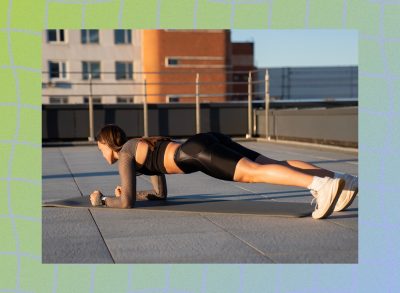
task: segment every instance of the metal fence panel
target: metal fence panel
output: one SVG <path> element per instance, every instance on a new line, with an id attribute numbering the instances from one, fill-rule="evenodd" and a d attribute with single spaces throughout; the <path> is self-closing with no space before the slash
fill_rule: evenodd
<path id="1" fill-rule="evenodd" d="M 273 137 L 303 140 L 314 140 L 324 142 L 332 141 L 345 144 L 349 143 L 354 145 L 358 143 L 358 107 L 348 107 L 301 109 L 269 109 L 269 134 Z M 77 140 L 86 140 L 89 135 L 89 123 L 87 105 L 43 105 L 42 116 L 42 136 L 44 141 Z M 196 133 L 195 104 L 149 104 L 149 136 L 159 135 L 177 137 L 187 137 Z M 201 108 L 201 132 L 213 131 L 221 132 L 231 136 L 238 136 L 245 137 L 248 130 L 247 111 L 247 103 L 234 103 L 230 104 L 224 103 L 202 103 Z M 129 137 L 138 137 L 144 135 L 143 115 L 143 106 L 136 104 L 126 105 L 94 105 L 94 134 L 98 132 L 104 124 L 115 123 L 124 129 Z M 256 109 L 255 114 L 255 136 L 265 137 L 265 118 L 263 109 Z"/>

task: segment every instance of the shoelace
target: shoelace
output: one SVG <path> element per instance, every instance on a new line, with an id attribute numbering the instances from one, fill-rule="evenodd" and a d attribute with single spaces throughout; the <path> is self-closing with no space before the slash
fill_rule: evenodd
<path id="1" fill-rule="evenodd" d="M 314 196 L 313 200 L 312 200 L 310 205 L 313 205 L 314 201 L 318 199 L 315 197 Z M 316 209 L 317 211 L 318 205 L 318 201 L 316 201 L 315 211 Z"/>

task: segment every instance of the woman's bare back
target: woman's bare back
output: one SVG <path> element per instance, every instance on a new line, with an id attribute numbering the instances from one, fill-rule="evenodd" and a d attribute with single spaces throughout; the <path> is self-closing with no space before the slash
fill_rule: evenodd
<path id="1" fill-rule="evenodd" d="M 173 141 L 172 141 L 168 144 L 164 154 L 164 166 L 167 172 L 167 174 L 180 174 L 184 173 L 176 164 L 174 160 L 174 156 L 177 149 L 181 144 Z M 145 161 L 150 147 L 149 146 L 146 142 L 140 141 L 139 141 L 137 145 L 137 147 L 135 157 L 136 163 L 137 163 L 139 167 L 143 165 Z"/>

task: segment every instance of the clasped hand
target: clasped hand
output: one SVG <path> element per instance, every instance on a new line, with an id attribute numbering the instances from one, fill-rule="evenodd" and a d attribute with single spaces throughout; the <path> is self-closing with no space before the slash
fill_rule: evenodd
<path id="1" fill-rule="evenodd" d="M 92 206 L 98 206 L 102 205 L 102 200 L 103 194 L 98 190 L 94 190 L 90 195 L 90 199 Z M 116 197 L 120 197 L 122 193 L 122 188 L 121 186 L 117 186 L 114 192 Z"/>
<path id="2" fill-rule="evenodd" d="M 115 189 L 114 193 L 116 197 L 120 197 L 122 192 L 122 187 L 121 186 L 117 186 Z"/>
<path id="3" fill-rule="evenodd" d="M 99 190 L 97 190 L 93 191 L 90 195 L 90 199 L 92 206 L 97 206 L 102 205 L 102 203 L 101 199 L 103 195 Z"/>

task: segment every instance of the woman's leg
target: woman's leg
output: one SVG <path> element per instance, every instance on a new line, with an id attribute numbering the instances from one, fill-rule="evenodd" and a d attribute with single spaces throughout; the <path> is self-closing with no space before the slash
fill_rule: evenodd
<path id="1" fill-rule="evenodd" d="M 228 148 L 236 152 L 252 161 L 253 161 L 258 157 L 262 155 L 257 152 L 255 152 L 255 151 L 245 147 L 234 141 L 228 136 L 224 134 L 216 132 L 208 132 L 219 141 L 219 143 Z"/>
<path id="2" fill-rule="evenodd" d="M 296 186 L 306 188 L 310 185 L 313 179 L 313 175 L 305 173 L 300 169 L 296 169 L 290 166 L 286 166 L 277 161 L 264 157 L 264 160 L 268 159 L 270 164 L 259 164 L 253 161 L 261 155 L 230 140 L 227 136 L 217 133 L 207 133 L 196 135 L 182 145 L 179 153 L 176 158 L 176 163 L 180 169 L 188 171 L 201 171 L 213 177 L 225 180 L 232 180 L 242 182 L 256 182 Z"/>
<path id="3" fill-rule="evenodd" d="M 283 165 L 277 164 L 259 164 L 250 160 L 246 158 L 242 158 L 237 164 L 235 170 L 233 180 L 238 182 L 255 183 L 266 183 L 283 185 L 296 186 L 306 188 L 311 184 L 313 180 L 313 176 L 308 174 Z"/>
<path id="4" fill-rule="evenodd" d="M 334 174 L 333 172 L 302 161 L 297 160 L 283 161 L 278 161 L 267 157 L 256 152 L 241 145 L 234 141 L 228 136 L 221 133 L 215 132 L 208 132 L 212 135 L 218 139 L 220 143 L 229 148 L 239 153 L 250 160 L 255 162 L 259 164 L 274 164 L 283 165 L 292 168 L 296 170 L 313 176 L 324 177 L 328 177 L 333 178 Z"/>
<path id="5" fill-rule="evenodd" d="M 320 168 L 312 164 L 297 160 L 277 161 L 267 157 L 261 155 L 255 159 L 255 162 L 259 164 L 277 164 L 292 168 L 296 170 L 313 176 L 334 178 L 334 172 L 331 171 L 326 169 Z"/>
<path id="6" fill-rule="evenodd" d="M 219 142 L 214 136 L 207 134 L 197 136 L 183 144 L 174 160 L 181 170 L 193 171 L 201 171 L 211 176 L 219 179 L 233 181 L 249 183 L 265 183 L 294 186 L 315 190 L 318 193 L 316 210 L 312 214 L 313 218 L 318 219 L 329 216 L 332 212 L 339 198 L 341 192 L 345 183 L 343 179 L 322 178 L 317 176 L 313 176 L 290 167 L 279 164 L 259 164 L 247 158 L 240 153 Z"/>
<path id="7" fill-rule="evenodd" d="M 237 163 L 233 177 L 234 181 L 250 183 L 266 183 L 284 185 L 295 186 L 312 189 L 317 191 L 316 201 L 317 200 L 316 208 L 312 214 L 313 219 L 318 219 L 325 218 L 331 214 L 335 208 L 345 184 L 343 179 L 322 178 L 304 173 L 296 170 L 292 168 L 277 164 L 271 164 L 261 165 L 246 158 L 242 158 Z"/>
<path id="8" fill-rule="evenodd" d="M 337 203 L 334 208 L 335 212 L 344 210 L 351 205 L 355 198 L 358 193 L 358 181 L 357 177 L 347 174 L 341 174 L 337 175 L 333 172 L 302 161 L 295 160 L 287 161 L 276 161 L 267 157 L 261 155 L 254 161 L 260 164 L 265 164 L 269 165 L 274 164 L 279 164 L 288 166 L 293 169 L 310 175 L 321 177 L 327 177 L 334 178 L 337 176 L 345 180 L 345 185 L 343 190 L 339 198 Z M 311 189 L 311 193 L 315 198 L 317 195 L 317 193 Z"/>

